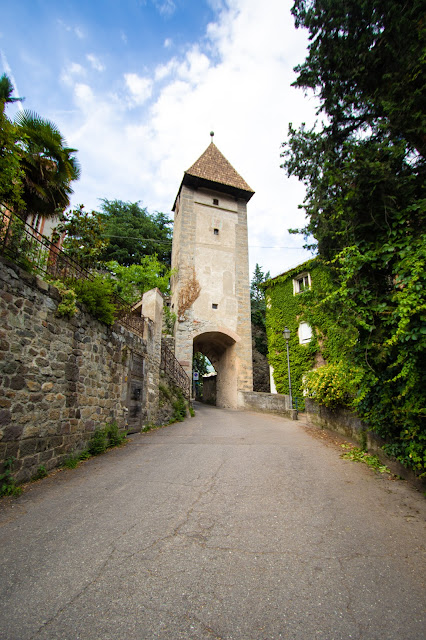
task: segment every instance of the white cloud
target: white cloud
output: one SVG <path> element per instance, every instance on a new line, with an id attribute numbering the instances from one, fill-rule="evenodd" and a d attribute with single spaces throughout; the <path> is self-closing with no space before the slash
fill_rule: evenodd
<path id="1" fill-rule="evenodd" d="M 201 155 L 210 142 L 209 132 L 214 129 L 216 145 L 256 192 L 248 206 L 249 235 L 251 272 L 256 262 L 274 275 L 306 259 L 309 255 L 301 250 L 303 238 L 287 234 L 287 229 L 304 225 L 303 215 L 297 205 L 303 201 L 304 190 L 296 180 L 288 180 L 280 166 L 280 144 L 286 138 L 288 123 L 313 122 L 315 101 L 306 99 L 302 92 L 289 87 L 295 78 L 292 68 L 305 58 L 306 36 L 301 30 L 295 31 L 290 13 L 291 0 L 228 0 L 227 4 L 216 0 L 209 0 L 218 17 L 209 25 L 203 40 L 190 44 L 181 56 L 174 56 L 161 65 L 146 70 L 143 76 L 125 71 L 124 78 L 132 111 L 126 110 L 126 101 L 103 94 L 96 95 L 86 83 L 75 87 L 75 103 L 81 111 L 81 126 L 71 134 L 64 128 L 72 145 L 79 148 L 79 158 L 83 169 L 81 181 L 75 185 L 75 202 L 85 202 L 88 208 L 97 206 L 97 198 L 103 197 L 142 201 L 151 210 L 170 211 L 184 171 Z M 272 247 L 293 247 L 289 249 L 262 249 Z"/>
<path id="2" fill-rule="evenodd" d="M 93 105 L 95 98 L 94 94 L 90 86 L 86 84 L 82 83 L 76 83 L 74 90 L 76 101 L 78 105 L 83 111 L 87 111 L 89 107 Z"/>
<path id="3" fill-rule="evenodd" d="M 97 57 L 93 54 L 88 54 L 87 53 L 86 58 L 89 62 L 94 70 L 101 72 L 105 70 L 105 67 Z"/>
<path id="4" fill-rule="evenodd" d="M 197 45 L 187 52 L 184 62 L 179 66 L 178 71 L 179 76 L 186 79 L 196 85 L 201 82 L 202 82 L 210 66 L 210 62 L 208 58 L 205 54 L 200 52 L 199 48 Z"/>
<path id="5" fill-rule="evenodd" d="M 179 64 L 176 58 L 172 58 L 165 64 L 157 66 L 154 73 L 155 81 L 160 81 L 168 76 L 178 68 Z"/>
<path id="6" fill-rule="evenodd" d="M 64 84 L 72 86 L 75 80 L 75 76 L 84 76 L 86 72 L 83 66 L 78 63 L 72 62 L 67 67 L 63 69 L 60 78 Z"/>
<path id="7" fill-rule="evenodd" d="M 153 0 L 155 6 L 160 13 L 161 14 L 167 16 L 171 16 L 175 12 L 176 8 L 175 2 L 172 0 Z"/>
<path id="8" fill-rule="evenodd" d="M 85 73 L 85 69 L 78 63 L 73 63 L 75 62 L 71 63 L 68 70 L 70 71 L 68 72 L 74 75 L 75 74 L 83 74 Z"/>
<path id="9" fill-rule="evenodd" d="M 83 29 L 79 26 L 73 26 L 66 24 L 63 20 L 59 19 L 58 18 L 57 23 L 68 32 L 71 32 L 75 34 L 79 39 L 83 39 L 85 36 Z"/>
<path id="10" fill-rule="evenodd" d="M 152 93 L 152 80 L 149 78 L 140 76 L 135 73 L 128 73 L 124 75 L 126 84 L 131 94 L 130 101 L 132 105 L 141 105 L 149 99 Z"/>
<path id="11" fill-rule="evenodd" d="M 166 38 L 163 45 L 166 48 L 170 48 L 172 46 L 173 42 L 171 38 Z"/>

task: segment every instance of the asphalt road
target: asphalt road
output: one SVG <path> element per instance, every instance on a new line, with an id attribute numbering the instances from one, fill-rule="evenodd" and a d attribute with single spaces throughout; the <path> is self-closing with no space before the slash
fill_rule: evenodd
<path id="1" fill-rule="evenodd" d="M 406 483 L 377 475 L 365 466 L 341 459 L 339 447 L 315 437 L 304 425 L 271 415 L 229 411 L 200 406 L 195 418 L 146 434 L 137 434 L 126 446 L 35 483 L 19 499 L 0 501 L 0 640 L 182 640 L 312 640 L 426 640 L 424 570 L 426 500 Z"/>

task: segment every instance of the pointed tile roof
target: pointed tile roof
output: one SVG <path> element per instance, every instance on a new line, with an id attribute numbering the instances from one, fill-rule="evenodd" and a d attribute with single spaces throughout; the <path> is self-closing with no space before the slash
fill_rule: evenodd
<path id="1" fill-rule="evenodd" d="M 190 186 L 197 187 L 203 187 L 227 193 L 243 199 L 247 202 L 252 196 L 254 192 L 223 155 L 212 141 L 205 151 L 198 159 L 185 173 L 178 194 L 179 194 L 183 184 Z M 176 204 L 176 200 L 173 209 L 174 210 Z"/>

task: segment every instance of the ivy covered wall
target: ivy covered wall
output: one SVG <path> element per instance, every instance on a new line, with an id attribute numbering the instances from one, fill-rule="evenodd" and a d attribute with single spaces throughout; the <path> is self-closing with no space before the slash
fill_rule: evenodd
<path id="1" fill-rule="evenodd" d="M 266 324 L 268 343 L 268 360 L 274 371 L 274 380 L 278 393 L 288 394 L 289 390 L 287 365 L 286 344 L 282 334 L 286 326 L 291 330 L 289 344 L 292 390 L 293 396 L 302 399 L 298 403 L 303 405 L 302 379 L 305 373 L 326 361 L 339 361 L 353 344 L 355 337 L 346 330 L 344 321 L 337 308 L 334 317 L 322 310 L 321 300 L 330 285 L 331 277 L 329 268 L 324 265 L 319 258 L 314 258 L 263 284 L 266 297 Z M 311 288 L 295 295 L 293 291 L 293 279 L 303 273 L 310 273 Z M 312 337 L 310 343 L 300 344 L 298 330 L 300 322 L 306 322 L 312 327 Z"/>

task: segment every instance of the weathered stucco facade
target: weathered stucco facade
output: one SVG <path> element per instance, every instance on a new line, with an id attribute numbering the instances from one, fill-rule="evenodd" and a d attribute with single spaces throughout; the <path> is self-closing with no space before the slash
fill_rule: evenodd
<path id="1" fill-rule="evenodd" d="M 235 408 L 242 407 L 244 403 L 242 392 L 252 391 L 253 385 L 247 226 L 247 202 L 254 193 L 224 157 L 212 142 L 206 151 L 185 174 L 174 205 L 174 224 L 172 266 L 177 272 L 172 279 L 172 309 L 177 315 L 175 330 L 175 355 L 188 374 L 192 378 L 192 360 L 193 352 L 199 351 L 208 357 L 217 371 L 217 406 Z"/>

